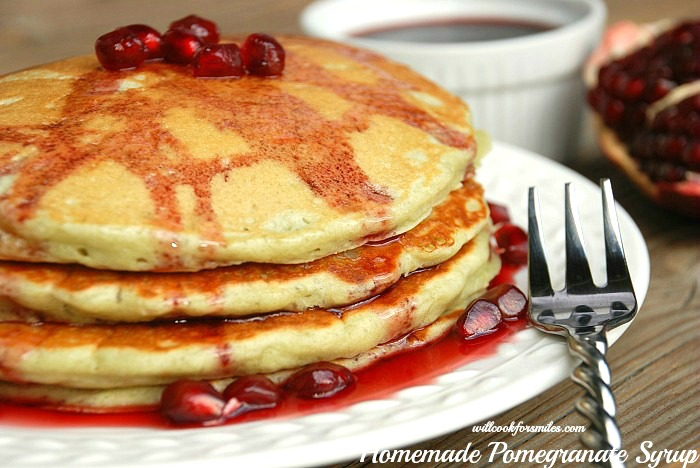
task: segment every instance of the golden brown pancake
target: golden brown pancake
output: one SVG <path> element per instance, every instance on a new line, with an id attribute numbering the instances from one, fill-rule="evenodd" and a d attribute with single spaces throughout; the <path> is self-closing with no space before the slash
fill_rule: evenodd
<path id="1" fill-rule="evenodd" d="M 0 379 L 12 382 L 45 384 L 84 388 L 108 388 L 164 384 L 180 378 L 215 379 L 257 373 L 267 373 L 293 368 L 317 361 L 352 357 L 431 323 L 446 312 L 462 306 L 467 298 L 485 288 L 500 266 L 498 257 L 490 253 L 489 230 L 485 229 L 448 261 L 430 269 L 417 272 L 398 281 L 392 288 L 373 298 L 339 310 L 311 309 L 296 313 L 278 313 L 242 319 L 220 319 L 154 323 L 103 325 L 30 324 L 15 322 L 0 322 Z"/>
<path id="2" fill-rule="evenodd" d="M 56 410 L 101 413 L 108 412 L 145 411 L 156 410 L 160 402 L 161 394 L 165 386 L 161 385 L 151 386 L 92 389 L 78 388 L 50 385 L 12 383 L 0 380 L 0 400 Z M 403 337 L 377 346 L 352 358 L 337 359 L 332 362 L 343 366 L 354 372 L 361 370 L 379 361 L 401 353 L 425 347 L 445 336 L 463 312 L 461 307 L 443 315 L 434 322 Z M 266 374 L 268 378 L 277 383 L 281 382 L 297 369 Z M 235 379 L 221 379 L 210 382 L 218 389 L 222 390 Z"/>
<path id="3" fill-rule="evenodd" d="M 453 255 L 488 224 L 488 210 L 481 187 L 472 180 L 466 180 L 462 188 L 451 193 L 447 201 L 434 209 L 430 216 L 412 230 L 390 239 L 299 265 L 284 265 L 252 263 L 191 273 L 150 273 L 97 270 L 75 265 L 64 265 L 0 262 L 0 298 L 6 298 L 5 303 L 0 302 L 0 320 L 87 322 L 98 320 L 136 322 L 165 317 L 210 316 L 241 316 L 282 310 L 301 311 L 313 307 L 336 307 L 359 301 L 383 291 L 405 274 L 441 263 Z"/>
<path id="4" fill-rule="evenodd" d="M 460 100 L 406 68 L 371 53 L 343 45 L 298 37 L 281 37 L 288 56 L 284 74 L 276 79 L 253 77 L 218 80 L 193 78 L 188 67 L 152 62 L 132 71 L 110 72 L 103 70 L 92 56 L 65 60 L 0 77 L 0 259 L 38 262 L 77 263 L 96 268 L 137 271 L 192 271 L 247 262 L 302 263 L 404 232 L 416 225 L 457 186 L 473 161 L 476 152 L 467 108 Z"/>

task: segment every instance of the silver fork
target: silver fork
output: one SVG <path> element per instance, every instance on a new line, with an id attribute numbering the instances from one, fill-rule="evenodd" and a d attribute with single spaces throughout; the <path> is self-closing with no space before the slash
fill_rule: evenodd
<path id="1" fill-rule="evenodd" d="M 534 186 L 529 189 L 529 293 L 530 305 L 529 318 L 536 327 L 547 332 L 567 336 L 570 353 L 582 359 L 582 364 L 573 371 L 572 380 L 584 388 L 585 394 L 576 402 L 576 409 L 592 423 L 581 437 L 582 444 L 589 449 L 606 451 L 611 455 L 609 461 L 601 462 L 601 466 L 624 467 L 624 463 L 614 455 L 622 449 L 621 435 L 616 422 L 616 408 L 614 396 L 610 388 L 611 376 L 606 358 L 607 346 L 606 332 L 631 320 L 637 312 L 637 303 L 623 248 L 610 181 L 601 179 L 607 282 L 604 286 L 594 284 L 582 240 L 581 228 L 570 183 L 565 186 L 565 240 L 566 262 L 565 285 L 561 291 L 552 289 L 542 237 L 538 195 Z"/>

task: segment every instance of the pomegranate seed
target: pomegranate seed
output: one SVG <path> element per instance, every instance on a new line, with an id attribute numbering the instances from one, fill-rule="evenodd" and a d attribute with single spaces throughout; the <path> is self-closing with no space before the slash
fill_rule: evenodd
<path id="1" fill-rule="evenodd" d="M 676 108 L 670 108 L 670 115 L 667 121 L 667 128 L 668 132 L 673 133 L 681 132 L 683 126 L 684 116 L 679 113 Z"/>
<path id="2" fill-rule="evenodd" d="M 646 87 L 645 81 L 640 78 L 636 78 L 629 81 L 626 85 L 621 95 L 626 99 L 631 100 L 635 100 L 639 98 L 643 93 Z"/>
<path id="3" fill-rule="evenodd" d="M 161 34 L 151 27 L 143 24 L 134 24 L 125 27 L 130 31 L 135 34 L 144 45 L 147 55 L 147 60 L 164 58 L 161 45 Z"/>
<path id="4" fill-rule="evenodd" d="M 629 78 L 625 75 L 627 74 L 619 73 L 612 76 L 609 84 L 609 88 L 612 94 L 617 97 L 624 98 L 625 96 L 625 92 L 629 83 Z"/>
<path id="5" fill-rule="evenodd" d="M 600 68 L 598 75 L 598 81 L 600 88 L 609 92 L 612 92 L 613 86 L 613 82 L 616 75 L 620 72 L 619 68 L 619 64 L 615 64 L 614 62 Z"/>
<path id="6" fill-rule="evenodd" d="M 523 315 L 527 309 L 528 301 L 524 293 L 518 288 L 511 284 L 501 284 L 488 290 L 481 298 L 490 302 L 497 306 L 501 314 L 504 319 L 514 319 Z"/>
<path id="7" fill-rule="evenodd" d="M 624 113 L 625 107 L 623 102 L 617 99 L 611 99 L 608 104 L 604 112 L 603 117 L 608 125 L 615 126 L 619 123 Z"/>
<path id="8" fill-rule="evenodd" d="M 259 375 L 243 376 L 230 384 L 224 390 L 223 395 L 226 400 L 236 399 L 251 409 L 257 409 L 276 407 L 282 399 L 282 393 L 279 387 L 266 377 Z"/>
<path id="9" fill-rule="evenodd" d="M 191 63 L 196 53 L 203 44 L 201 39 L 191 34 L 177 30 L 168 30 L 162 37 L 162 46 L 164 57 L 168 62 L 179 64 L 187 64 Z"/>
<path id="10" fill-rule="evenodd" d="M 114 71 L 138 68 L 147 58 L 147 53 L 143 42 L 132 32 L 126 28 L 118 28 L 113 31 L 103 35 L 98 38 L 95 43 L 95 50 L 99 63 L 107 70 Z"/>
<path id="11" fill-rule="evenodd" d="M 697 95 L 692 96 L 685 100 L 680 103 L 681 106 L 686 107 L 687 105 L 687 109 L 693 111 L 700 112 L 700 94 L 695 94 Z"/>
<path id="12" fill-rule="evenodd" d="M 495 231 L 494 235 L 499 246 L 499 247 L 506 248 L 511 245 L 515 245 L 527 242 L 527 233 L 517 225 L 510 223 L 505 224 Z"/>
<path id="13" fill-rule="evenodd" d="M 248 36 L 241 47 L 241 50 L 245 67 L 250 74 L 261 76 L 278 76 L 282 74 L 285 64 L 285 52 L 283 48 L 276 39 L 269 35 L 261 33 L 256 33 Z"/>
<path id="14" fill-rule="evenodd" d="M 684 153 L 683 159 L 690 168 L 696 170 L 700 170 L 700 141 L 699 141 L 687 147 Z"/>
<path id="15" fill-rule="evenodd" d="M 684 137 L 680 136 L 672 136 L 667 138 L 663 149 L 661 152 L 664 157 L 671 160 L 680 160 L 684 149 L 688 145 L 688 141 Z"/>
<path id="16" fill-rule="evenodd" d="M 501 258 L 504 263 L 511 265 L 527 265 L 528 261 L 528 246 L 526 242 L 522 244 L 512 245 L 506 248 L 506 250 L 501 254 Z"/>
<path id="17" fill-rule="evenodd" d="M 494 232 L 494 237 L 499 248 L 502 260 L 506 263 L 516 265 L 522 265 L 527 264 L 527 247 L 528 236 L 521 228 L 511 223 L 505 223 Z"/>
<path id="18" fill-rule="evenodd" d="M 219 42 L 220 35 L 218 26 L 214 22 L 195 15 L 190 15 L 170 23 L 169 30 L 176 30 L 197 36 L 204 43 L 215 44 Z"/>
<path id="19" fill-rule="evenodd" d="M 594 110 L 599 111 L 603 108 L 603 102 L 607 99 L 604 90 L 601 88 L 596 88 L 589 90 L 587 94 L 587 98 L 588 102 Z"/>
<path id="20" fill-rule="evenodd" d="M 482 297 L 471 302 L 456 322 L 455 329 L 458 335 L 464 339 L 473 339 L 493 332 L 502 320 L 502 316 L 498 306 Z"/>
<path id="21" fill-rule="evenodd" d="M 215 44 L 202 46 L 194 57 L 193 64 L 194 76 L 199 77 L 240 77 L 244 75 L 245 71 L 242 64 L 242 60 L 240 50 L 237 45 L 232 44 Z"/>
<path id="22" fill-rule="evenodd" d="M 665 78 L 661 78 L 654 81 L 651 87 L 647 98 L 649 102 L 653 102 L 666 96 L 671 90 L 678 85 L 674 82 Z"/>
<path id="23" fill-rule="evenodd" d="M 284 387 L 293 392 L 299 397 L 305 399 L 317 399 L 330 397 L 355 384 L 356 378 L 352 372 L 342 366 L 328 362 L 318 362 L 304 367 L 290 376 L 284 383 Z"/>
<path id="24" fill-rule="evenodd" d="M 510 218 L 508 210 L 506 206 L 490 202 L 488 202 L 488 206 L 490 211 L 490 216 L 493 224 L 497 225 L 501 223 L 510 223 Z"/>
<path id="25" fill-rule="evenodd" d="M 161 413 L 173 422 L 182 424 L 197 423 L 208 425 L 221 423 L 236 409 L 235 405 L 227 405 L 221 393 L 215 390 L 213 386 L 207 382 L 190 380 L 181 380 L 168 385 L 163 392 L 161 398 Z"/>

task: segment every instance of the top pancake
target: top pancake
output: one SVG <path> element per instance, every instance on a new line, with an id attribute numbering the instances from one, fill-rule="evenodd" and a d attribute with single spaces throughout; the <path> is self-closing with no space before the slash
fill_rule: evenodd
<path id="1" fill-rule="evenodd" d="M 461 101 L 406 68 L 368 52 L 333 43 L 297 37 L 281 37 L 288 56 L 285 72 L 280 78 L 195 79 L 187 67 L 151 62 L 134 71 L 104 72 L 93 57 L 73 58 L 0 77 L 0 259 L 76 263 L 96 268 L 142 271 L 191 271 L 246 262 L 301 263 L 409 230 L 420 221 L 460 183 L 476 154 L 467 108 Z"/>

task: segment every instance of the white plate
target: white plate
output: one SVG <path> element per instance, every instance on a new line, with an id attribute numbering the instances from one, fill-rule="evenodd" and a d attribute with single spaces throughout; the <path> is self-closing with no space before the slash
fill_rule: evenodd
<path id="1" fill-rule="evenodd" d="M 473 362 L 438 378 L 431 384 L 408 388 L 384 399 L 364 402 L 336 411 L 277 421 L 271 420 L 212 428 L 169 430 L 122 428 L 101 428 L 49 429 L 0 426 L 0 453 L 3 465 L 16 468 L 47 466 L 75 467 L 114 466 L 124 467 L 189 466 L 200 468 L 218 466 L 293 467 L 326 464 L 359 457 L 364 452 L 408 445 L 469 426 L 497 415 L 539 394 L 566 378 L 575 364 L 558 338 L 529 329 L 516 333 L 513 340 L 500 346 L 493 356 Z M 514 223 L 526 226 L 527 187 L 534 184 L 540 188 L 545 237 L 549 252 L 562 252 L 563 184 L 570 181 L 576 184 L 589 254 L 600 259 L 603 251 L 600 197 L 597 186 L 575 172 L 542 157 L 505 144 L 496 144 L 479 171 L 479 178 L 485 185 L 488 200 L 508 205 Z M 649 282 L 649 257 L 643 237 L 627 213 L 618 209 L 624 242 L 638 300 L 643 302 Z M 603 265 L 592 264 L 594 276 L 603 276 Z M 521 287 L 526 288 L 526 277 L 517 278 Z M 553 272 L 562 271 L 556 264 Z"/>

